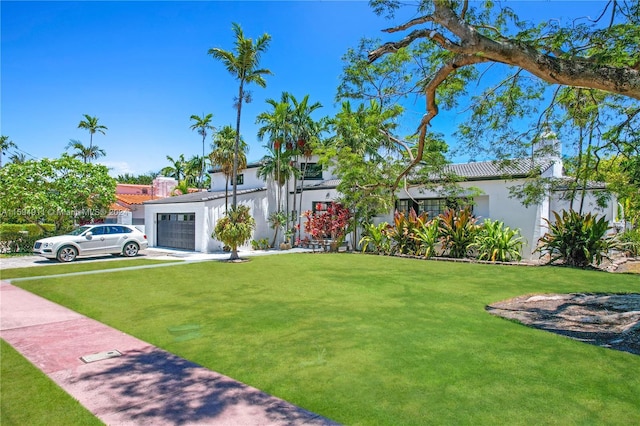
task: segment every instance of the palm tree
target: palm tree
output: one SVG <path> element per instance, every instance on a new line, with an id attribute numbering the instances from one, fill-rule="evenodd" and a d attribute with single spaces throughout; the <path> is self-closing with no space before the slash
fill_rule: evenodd
<path id="1" fill-rule="evenodd" d="M 186 161 L 184 157 L 184 154 L 180 154 L 177 160 L 172 158 L 171 156 L 167 155 L 166 158 L 171 164 L 171 165 L 164 168 L 160 171 L 161 175 L 172 177 L 180 182 L 185 179 L 185 175 Z"/>
<path id="2" fill-rule="evenodd" d="M 1 137 L 0 135 L 0 167 L 2 167 L 2 156 L 5 155 L 5 151 L 6 151 L 11 148 L 16 148 L 16 144 L 12 141 L 10 140 L 8 136 L 6 136 L 2 135 Z"/>
<path id="3" fill-rule="evenodd" d="M 88 147 L 83 145 L 81 141 L 75 139 L 71 139 L 65 149 L 73 149 L 76 151 L 72 155 L 72 157 L 77 158 L 81 158 L 85 164 L 91 161 L 106 155 L 106 152 L 97 145 Z"/>
<path id="4" fill-rule="evenodd" d="M 16 164 L 22 164 L 26 162 L 27 160 L 26 155 L 23 153 L 14 152 L 16 153 L 13 153 L 9 159 L 10 159 L 11 163 Z"/>
<path id="5" fill-rule="evenodd" d="M 294 177 L 299 177 L 300 171 L 292 160 L 293 152 L 291 151 L 286 151 L 282 153 L 278 153 L 273 147 L 265 146 L 270 153 L 262 158 L 261 165 L 258 170 L 257 176 L 266 180 L 267 179 L 272 178 L 279 188 L 278 194 L 277 207 L 277 211 L 282 211 L 282 188 L 288 180 Z"/>
<path id="6" fill-rule="evenodd" d="M 90 116 L 87 114 L 83 114 L 86 120 L 83 120 L 79 123 L 78 128 L 86 129 L 89 130 L 90 136 L 90 143 L 89 147 L 91 150 L 93 146 L 92 141 L 93 134 L 97 132 L 104 134 L 106 134 L 105 131 L 109 129 L 106 126 L 98 124 L 98 118 Z"/>
<path id="7" fill-rule="evenodd" d="M 231 125 L 225 125 L 214 135 L 213 142 L 213 150 L 210 156 L 211 164 L 219 167 L 225 176 L 225 213 L 228 212 L 228 186 L 230 178 L 233 176 L 234 154 L 234 147 L 236 139 L 236 132 Z M 237 166 L 238 170 L 243 170 L 247 164 L 246 154 L 248 146 L 242 137 L 239 141 L 238 164 Z"/>
<path id="8" fill-rule="evenodd" d="M 211 122 L 213 115 L 214 114 L 210 113 L 205 116 L 204 114 L 200 117 L 196 115 L 191 115 L 190 120 L 196 121 L 190 127 L 191 130 L 197 130 L 202 137 L 202 152 L 200 173 L 198 183 L 198 188 L 202 189 L 202 185 L 203 181 L 205 164 L 205 139 L 207 134 L 207 130 L 215 130 L 215 129 Z"/>
<path id="9" fill-rule="evenodd" d="M 234 51 L 228 51 L 218 48 L 211 48 L 208 52 L 213 58 L 222 62 L 226 68 L 239 82 L 237 101 L 237 114 L 232 177 L 233 181 L 233 198 L 232 205 L 234 211 L 237 205 L 237 194 L 236 185 L 239 155 L 241 111 L 243 99 L 247 104 L 250 100 L 249 92 L 245 92 L 245 86 L 251 83 L 255 83 L 261 87 L 266 87 L 266 82 L 263 76 L 273 74 L 269 69 L 259 68 L 261 54 L 267 50 L 271 36 L 265 33 L 254 42 L 252 38 L 245 38 L 243 31 L 239 24 L 233 22 L 232 27 L 235 37 L 235 47 Z"/>
<path id="10" fill-rule="evenodd" d="M 273 165 L 274 169 L 264 174 L 265 177 L 272 177 L 279 182 L 280 178 L 279 168 L 281 164 L 280 158 L 283 145 L 287 153 L 287 146 L 293 147 L 292 130 L 292 111 L 289 102 L 289 94 L 283 91 L 280 102 L 272 99 L 267 99 L 266 102 L 272 107 L 272 111 L 264 112 L 258 115 L 255 123 L 263 125 L 258 130 L 257 136 L 259 140 L 263 140 L 266 135 L 269 139 L 269 143 L 266 147 L 270 150 L 273 155 L 272 160 L 267 157 L 263 161 L 271 162 L 268 164 L 263 164 L 263 168 Z M 282 184 L 277 185 L 277 207 L 276 211 L 281 211 Z"/>
<path id="11" fill-rule="evenodd" d="M 316 122 L 311 118 L 311 114 L 323 106 L 318 102 L 309 105 L 309 96 L 307 93 L 300 102 L 293 95 L 289 95 L 290 100 L 293 104 L 292 121 L 294 140 L 296 141 L 296 163 L 298 163 L 298 155 L 302 155 L 305 159 L 304 167 L 301 173 L 300 202 L 298 212 L 298 230 L 300 229 L 301 219 L 302 199 L 304 191 L 304 181 L 308 163 L 313 153 L 312 147 L 322 130 L 321 122 Z M 297 182 L 294 178 L 294 185 L 293 210 L 296 206 Z M 293 238 L 295 242 L 296 236 L 294 233 Z M 293 222 L 296 222 L 295 218 L 292 218 Z"/>

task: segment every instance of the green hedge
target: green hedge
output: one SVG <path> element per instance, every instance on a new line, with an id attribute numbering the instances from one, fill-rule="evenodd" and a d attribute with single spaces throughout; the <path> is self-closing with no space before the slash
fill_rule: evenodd
<path id="1" fill-rule="evenodd" d="M 51 236 L 55 234 L 55 225 L 51 224 L 42 224 L 43 229 L 39 226 L 35 224 L 0 224 L 0 253 L 30 253 L 36 240 L 46 237 Z"/>

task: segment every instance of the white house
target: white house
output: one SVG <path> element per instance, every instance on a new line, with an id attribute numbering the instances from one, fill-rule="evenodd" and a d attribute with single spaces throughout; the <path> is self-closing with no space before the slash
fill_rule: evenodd
<path id="1" fill-rule="evenodd" d="M 510 196 L 509 187 L 525 183 L 533 167 L 544 177 L 562 179 L 562 164 L 558 156 L 551 156 L 541 161 L 533 162 L 529 159 L 515 161 L 504 167 L 496 162 L 481 162 L 449 165 L 446 171 L 454 173 L 463 180 L 458 184 L 463 190 L 460 201 L 472 205 L 474 215 L 482 219 L 500 220 L 512 228 L 520 229 L 526 243 L 522 253 L 524 258 L 533 258 L 532 252 L 540 236 L 546 232 L 545 219 L 552 219 L 550 212 L 568 208 L 568 202 L 563 201 L 560 192 L 553 193 L 536 205 L 524 207 L 520 201 Z M 220 170 L 211 171 L 212 181 L 211 188 L 207 191 L 144 202 L 146 231 L 150 246 L 170 247 L 207 253 L 222 250 L 222 243 L 211 237 L 216 223 L 225 214 L 225 176 Z M 270 238 L 274 235 L 268 223 L 268 216 L 276 210 L 277 189 L 273 181 L 266 182 L 256 176 L 260 163 L 250 165 L 238 175 L 237 190 L 238 204 L 248 205 L 256 223 L 253 239 Z M 307 169 L 303 194 L 294 190 L 294 183 L 290 180 L 283 191 L 285 202 L 297 217 L 300 211 L 321 209 L 339 196 L 336 188 L 339 182 L 330 170 L 322 170 L 317 164 L 317 158 L 311 158 Z M 445 210 L 451 202 L 451 198 L 445 198 L 432 186 L 414 185 L 397 192 L 397 210 L 407 210 L 412 207 L 419 213 L 426 210 L 432 218 Z M 592 211 L 606 216 L 609 221 L 615 220 L 615 200 L 611 200 L 606 208 L 599 208 L 595 202 L 594 193 L 605 188 L 601 185 L 591 185 L 586 194 L 584 211 Z M 393 211 L 378 220 L 392 223 Z M 228 203 L 231 204 L 231 185 L 229 185 Z"/>

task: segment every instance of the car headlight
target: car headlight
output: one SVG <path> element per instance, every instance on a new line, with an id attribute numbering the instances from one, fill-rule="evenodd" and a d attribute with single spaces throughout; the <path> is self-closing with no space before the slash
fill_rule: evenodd
<path id="1" fill-rule="evenodd" d="M 43 246 L 45 248 L 52 246 L 53 246 L 53 243 L 44 243 Z"/>

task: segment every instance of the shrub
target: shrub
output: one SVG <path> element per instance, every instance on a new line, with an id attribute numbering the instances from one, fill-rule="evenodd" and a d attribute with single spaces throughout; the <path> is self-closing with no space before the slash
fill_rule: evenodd
<path id="1" fill-rule="evenodd" d="M 423 255 L 425 258 L 429 258 L 435 255 L 436 248 L 440 235 L 440 226 L 438 218 L 435 218 L 427 223 L 423 223 L 421 227 L 417 228 L 414 233 L 414 239 L 418 242 L 419 246 L 417 254 Z"/>
<path id="2" fill-rule="evenodd" d="M 370 224 L 365 225 L 364 234 L 359 243 L 362 247 L 362 252 L 370 251 L 379 254 L 388 254 L 391 249 L 391 242 L 387 234 L 387 233 L 390 228 L 390 224 L 383 222 L 377 225 Z"/>
<path id="3" fill-rule="evenodd" d="M 623 250 L 631 256 L 640 256 L 640 228 L 633 229 L 628 230 L 619 235 L 619 240 Z"/>
<path id="4" fill-rule="evenodd" d="M 248 206 L 239 205 L 234 209 L 230 209 L 226 215 L 217 222 L 212 236 L 217 239 L 230 248 L 231 252 L 230 259 L 238 259 L 237 248 L 249 240 L 255 227 L 255 219 L 250 215 Z"/>
<path id="5" fill-rule="evenodd" d="M 255 250 L 266 250 L 270 248 L 270 246 L 269 242 L 267 238 L 261 238 L 263 239 L 256 240 L 252 240 L 251 244 L 254 251 Z"/>
<path id="6" fill-rule="evenodd" d="M 391 253 L 409 254 L 413 255 L 419 253 L 420 243 L 416 238 L 416 234 L 418 230 L 422 229 L 428 218 L 427 212 L 417 215 L 414 209 L 410 209 L 408 216 L 403 212 L 396 211 L 394 215 L 394 227 L 388 230 L 388 236 L 391 241 Z"/>
<path id="7" fill-rule="evenodd" d="M 513 230 L 506 226 L 500 221 L 492 221 L 488 218 L 479 228 L 474 241 L 469 247 L 477 250 L 479 260 L 488 260 L 494 262 L 518 261 L 522 258 L 521 254 L 521 250 L 524 243 L 519 230 Z"/>
<path id="8" fill-rule="evenodd" d="M 449 209 L 440 215 L 440 239 L 444 251 L 447 252 L 449 257 L 456 258 L 461 258 L 468 257 L 472 247 L 470 247 L 474 240 L 477 230 L 476 219 L 472 214 L 470 208 L 467 208 L 457 211 L 453 209 Z"/>
<path id="9" fill-rule="evenodd" d="M 31 253 L 36 240 L 55 235 L 55 225 L 51 224 L 43 224 L 39 225 L 33 224 L 0 224 L 0 253 Z"/>
<path id="10" fill-rule="evenodd" d="M 333 202 L 328 206 L 326 211 L 313 213 L 310 211 L 303 212 L 303 216 L 307 219 L 305 223 L 305 232 L 310 235 L 313 239 L 323 241 L 323 244 L 327 240 L 332 240 L 332 247 L 336 250 L 342 243 L 346 235 L 351 218 L 350 211 L 338 203 Z"/>
<path id="11" fill-rule="evenodd" d="M 609 250 L 621 247 L 618 241 L 615 237 L 606 236 L 610 228 L 605 217 L 598 217 L 589 213 L 584 215 L 572 210 L 562 211 L 561 215 L 554 211 L 555 223 L 546 220 L 550 231 L 540 238 L 538 247 L 535 249 L 542 254 L 549 253 L 550 257 L 548 264 L 559 260 L 569 266 L 584 268 L 592 264 L 599 265 L 604 258 L 608 258 Z"/>

